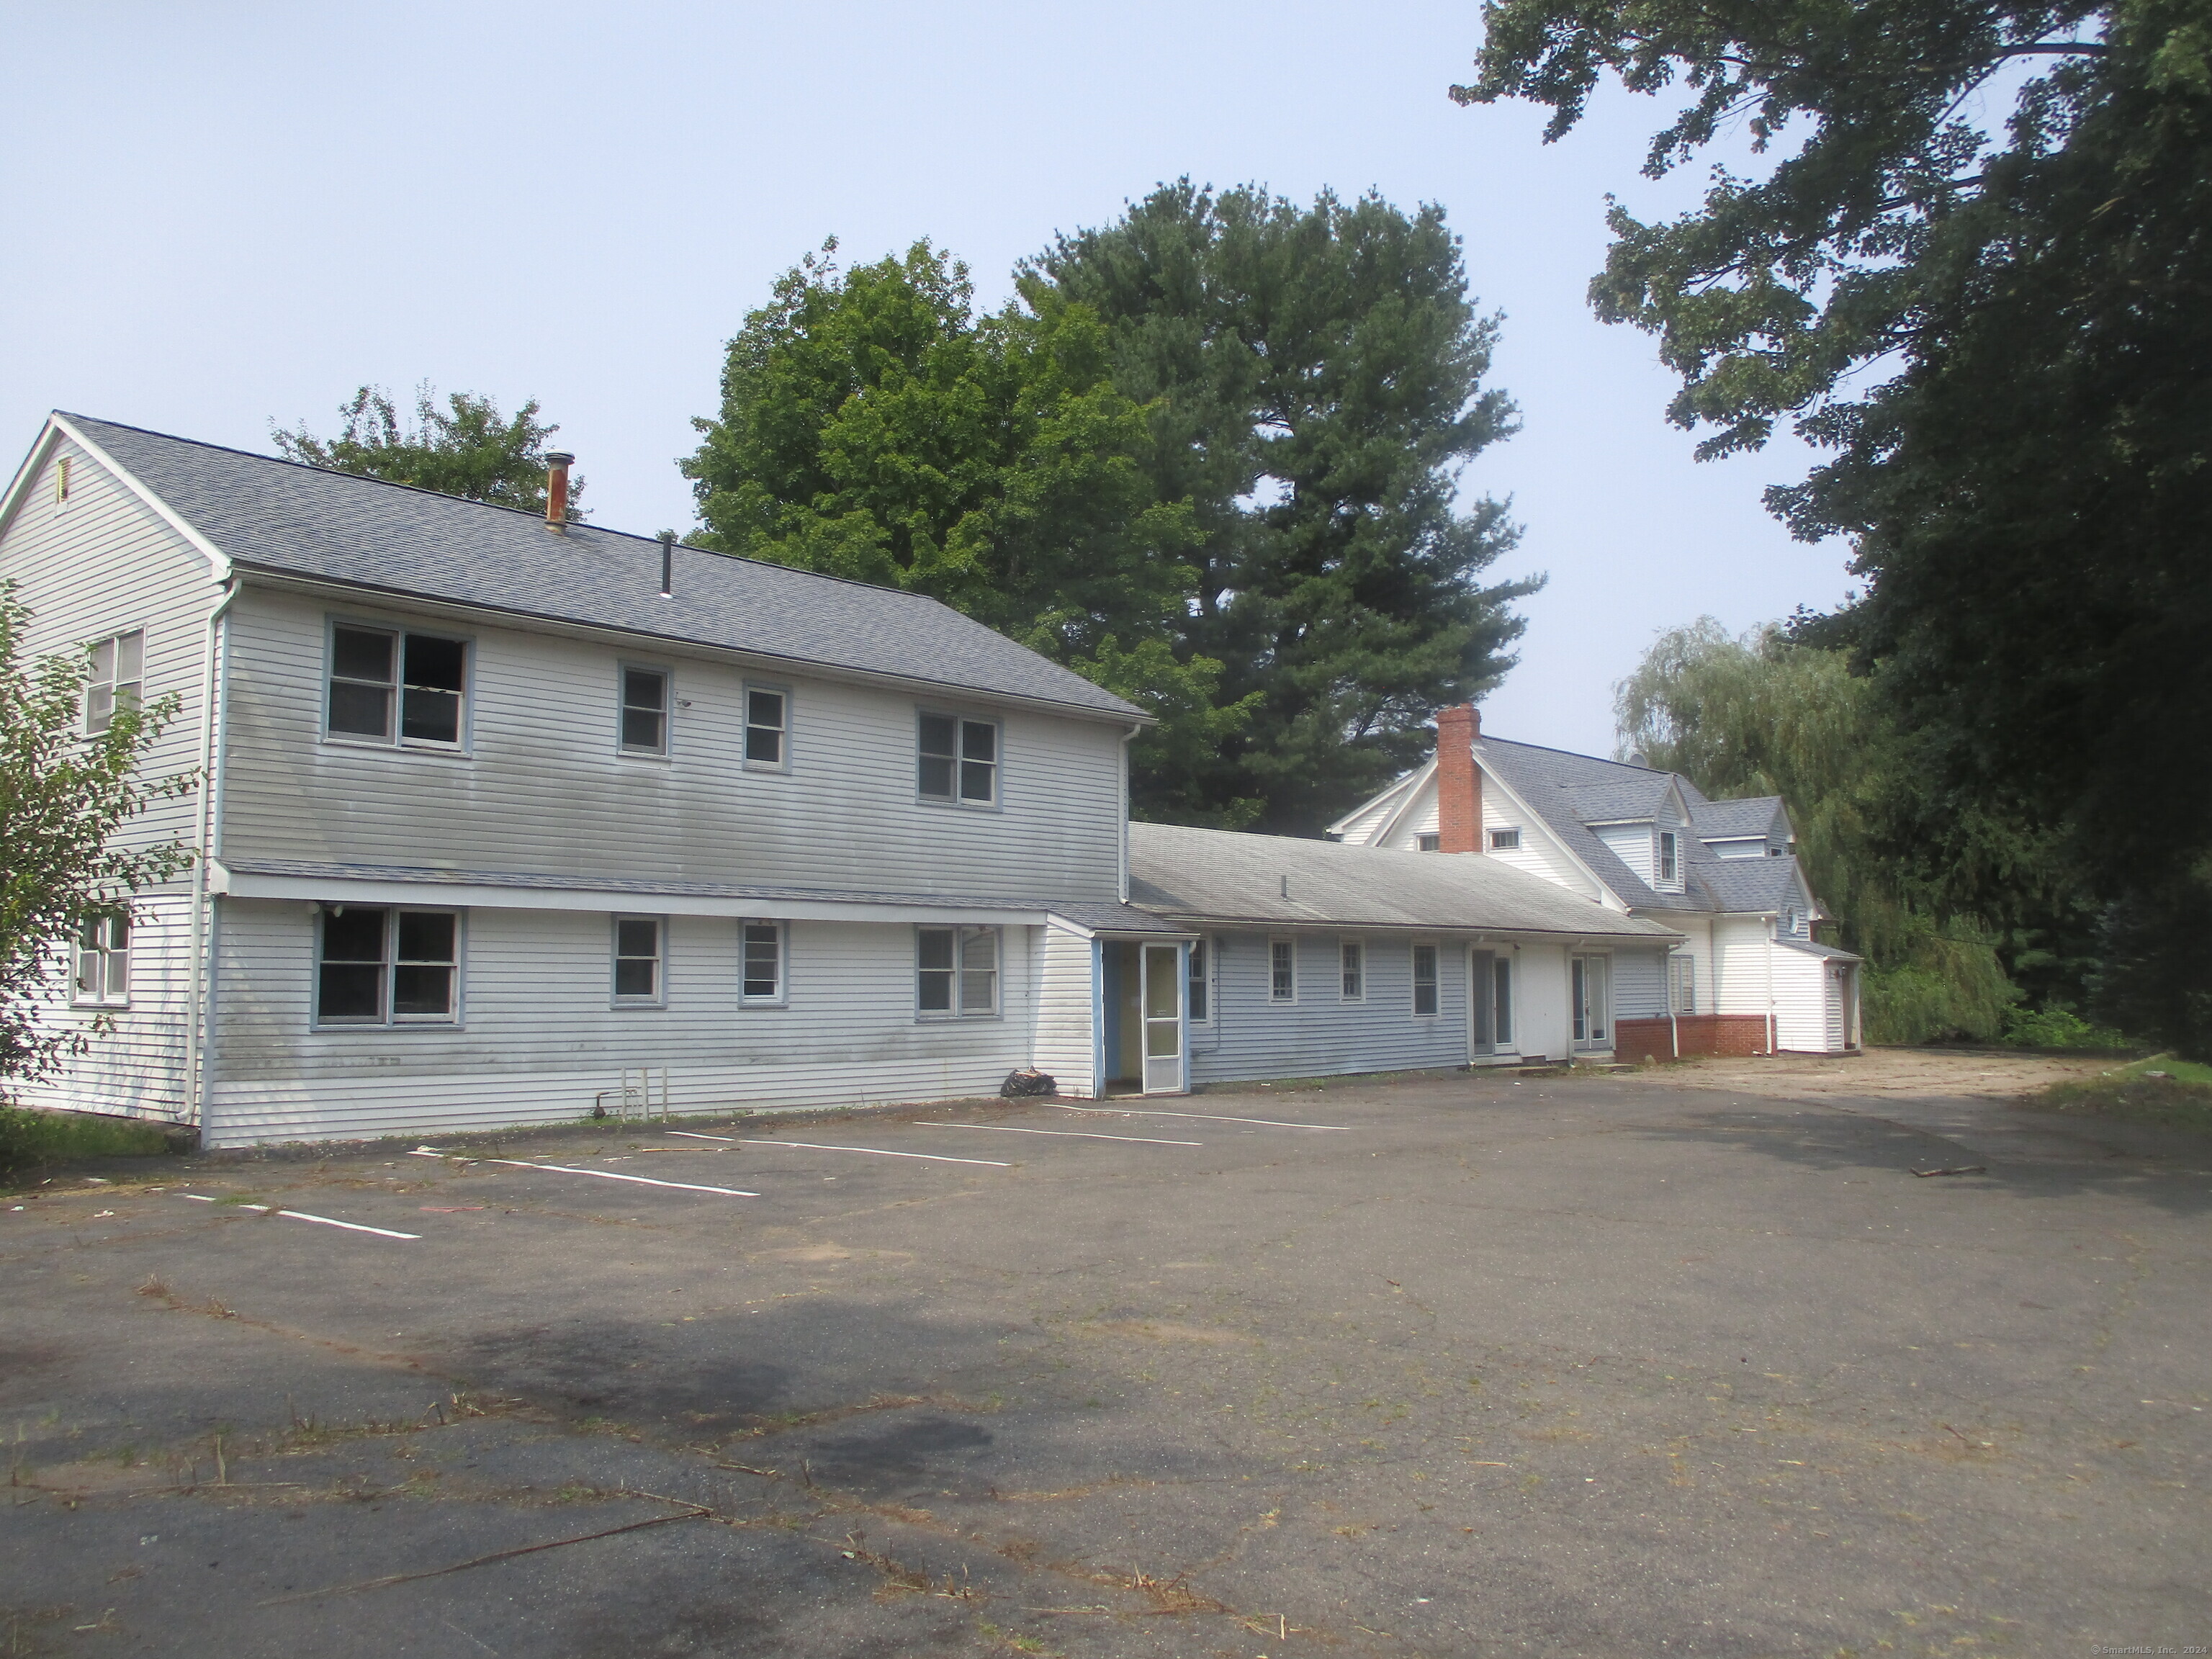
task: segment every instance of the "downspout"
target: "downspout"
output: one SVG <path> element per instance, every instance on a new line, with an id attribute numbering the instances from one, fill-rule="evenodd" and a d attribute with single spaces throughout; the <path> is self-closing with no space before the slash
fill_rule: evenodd
<path id="1" fill-rule="evenodd" d="M 209 613 L 203 676 L 199 785 L 195 837 L 185 1039 L 185 1096 L 183 1122 L 203 1132 L 205 1089 L 202 1071 L 206 1045 L 204 1039 L 208 978 L 210 867 L 213 848 L 217 719 L 218 657 L 225 638 L 227 611 L 240 591 L 234 578 L 226 583 L 222 597 Z"/>
<path id="2" fill-rule="evenodd" d="M 1765 971 L 1767 1018 L 1769 1043 L 1766 1056 L 1775 1057 L 1778 1046 L 1778 1029 L 1774 997 L 1773 974 L 1773 951 L 1776 947 L 1775 923 L 1778 918 L 1771 915 L 1762 919 L 1769 927 L 1769 948 L 1764 954 Z"/>
<path id="3" fill-rule="evenodd" d="M 1129 896 L 1129 751 L 1131 743 L 1141 734 L 1143 727 L 1132 725 L 1120 738 L 1118 902 L 1127 903 Z"/>

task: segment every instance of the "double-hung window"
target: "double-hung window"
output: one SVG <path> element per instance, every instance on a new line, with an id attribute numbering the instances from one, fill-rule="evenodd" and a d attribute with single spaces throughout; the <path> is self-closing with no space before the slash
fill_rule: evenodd
<path id="1" fill-rule="evenodd" d="M 1665 830 L 1657 833 L 1657 860 L 1658 884 L 1670 887 L 1679 880 L 1678 836 L 1675 831 Z"/>
<path id="2" fill-rule="evenodd" d="M 924 1016 L 936 1018 L 988 1017 L 997 1013 L 999 1006 L 1000 935 L 997 927 L 921 927 L 917 930 L 917 1009 Z"/>
<path id="3" fill-rule="evenodd" d="M 785 1001 L 786 931 L 784 925 L 775 921 L 749 921 L 741 924 L 741 1002 L 751 1005 L 778 1005 Z"/>
<path id="4" fill-rule="evenodd" d="M 320 915 L 315 1020 L 320 1024 L 383 1025 L 458 1023 L 459 913 L 378 906 L 329 906 Z"/>
<path id="5" fill-rule="evenodd" d="M 106 731 L 116 713 L 137 707 L 143 701 L 144 635 L 141 629 L 98 641 L 91 648 L 89 671 L 84 696 L 84 730 L 90 735 Z"/>
<path id="6" fill-rule="evenodd" d="M 125 1006 L 129 1001 L 130 920 L 126 912 L 116 910 L 92 913 L 82 921 L 76 942 L 73 1000 L 81 1006 Z"/>
<path id="7" fill-rule="evenodd" d="M 1439 1012 L 1438 973 L 1438 949 L 1435 945 L 1416 945 L 1412 947 L 1413 1013 L 1417 1016 L 1434 1016 Z"/>
<path id="8" fill-rule="evenodd" d="M 621 670 L 621 696 L 619 710 L 619 748 L 625 754 L 662 757 L 669 753 L 671 677 L 666 670 L 625 665 Z"/>
<path id="9" fill-rule="evenodd" d="M 783 690 L 748 685 L 744 690 L 745 717 L 744 739 L 744 763 L 753 769 L 784 769 L 787 767 L 788 696 Z"/>
<path id="10" fill-rule="evenodd" d="M 1000 758 L 1000 728 L 994 722 L 924 713 L 918 722 L 918 792 L 922 799 L 979 805 L 994 805 L 998 799 Z"/>
<path id="11" fill-rule="evenodd" d="M 665 1006 L 665 967 L 666 924 L 660 917 L 624 915 L 613 918 L 612 951 L 612 1001 L 617 1006 L 658 1007 Z"/>
<path id="12" fill-rule="evenodd" d="M 1683 952 L 1668 957 L 1670 981 L 1670 1011 L 1676 1015 L 1689 1015 L 1697 1013 L 1695 961 L 1692 956 Z"/>
<path id="13" fill-rule="evenodd" d="M 1294 941 L 1284 938 L 1270 940 L 1270 1000 L 1278 1003 L 1291 1003 L 1296 1001 L 1296 949 Z"/>
<path id="14" fill-rule="evenodd" d="M 1340 944 L 1340 1000 L 1359 1002 L 1364 996 L 1364 945 L 1360 941 L 1346 940 Z"/>
<path id="15" fill-rule="evenodd" d="M 1188 1018 L 1193 1024 L 1204 1024 L 1211 1019 L 1211 984 L 1210 940 L 1202 936 L 1190 945 L 1188 961 Z"/>
<path id="16" fill-rule="evenodd" d="M 332 625 L 325 733 L 344 739 L 449 748 L 460 748 L 465 731 L 468 649 L 465 641 L 441 635 L 340 623 Z"/>

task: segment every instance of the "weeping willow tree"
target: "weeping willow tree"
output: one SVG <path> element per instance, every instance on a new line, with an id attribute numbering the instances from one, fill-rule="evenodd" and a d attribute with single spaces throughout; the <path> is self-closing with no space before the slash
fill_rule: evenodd
<path id="1" fill-rule="evenodd" d="M 1899 802 L 1912 793 L 1911 745 L 1883 714 L 1870 681 L 1849 672 L 1849 653 L 1796 642 L 1773 623 L 1737 637 L 1709 617 L 1662 635 L 1615 691 L 1621 754 L 1641 750 L 1655 767 L 1680 772 L 1715 799 L 1780 794 L 1788 804 L 1807 876 L 1820 901 L 1840 919 L 1842 945 L 1865 956 L 1864 1013 L 1869 1041 L 1917 1043 L 1947 1036 L 1996 1038 L 2019 995 L 1999 956 L 1997 932 L 1984 920 L 1946 904 L 1943 896 L 1893 853 Z"/>

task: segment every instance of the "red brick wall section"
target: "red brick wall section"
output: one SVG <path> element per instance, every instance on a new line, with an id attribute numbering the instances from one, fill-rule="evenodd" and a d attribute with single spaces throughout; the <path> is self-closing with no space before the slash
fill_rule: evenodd
<path id="1" fill-rule="evenodd" d="M 1679 1032 L 1680 1058 L 1759 1056 L 1766 1054 L 1767 1021 L 1759 1015 L 1682 1015 L 1673 1024 Z M 1617 1019 L 1614 1025 L 1615 1060 L 1634 1064 L 1648 1057 L 1662 1061 L 1674 1057 L 1670 1022 L 1666 1016 Z"/>
<path id="2" fill-rule="evenodd" d="M 1480 734 L 1480 716 L 1471 703 L 1446 708 L 1437 713 L 1437 782 L 1439 851 L 1448 854 L 1480 853 L 1482 817 L 1480 775 L 1474 759 L 1473 744 Z"/>

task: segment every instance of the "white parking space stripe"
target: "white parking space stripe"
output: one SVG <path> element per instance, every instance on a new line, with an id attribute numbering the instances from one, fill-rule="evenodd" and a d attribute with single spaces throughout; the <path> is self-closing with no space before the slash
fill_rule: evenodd
<path id="1" fill-rule="evenodd" d="M 1148 1109 L 1110 1108 L 1083 1108 L 1054 1102 L 1059 1109 L 1092 1114 L 1149 1115 L 1240 1123 L 1289 1129 L 1333 1132 L 1349 1132 L 1351 1126 L 1336 1126 L 1295 1123 L 1237 1116 L 1191 1113 Z"/>
<path id="2" fill-rule="evenodd" d="M 553 1172 L 574 1174 L 666 1188 L 695 1191 L 730 1196 L 758 1197 L 758 1193 L 714 1186 L 659 1180 L 622 1173 L 516 1160 L 485 1158 L 469 1160 Z M 466 1157 L 463 1154 L 451 1154 L 424 1147 L 416 1149 L 410 1155 L 436 1157 Z"/>
<path id="3" fill-rule="evenodd" d="M 357 1224 L 278 1206 L 273 1212 L 279 1217 L 295 1219 L 396 1239 L 419 1241 L 422 1236 Z M 271 1206 L 256 1204 L 242 1204 L 232 1207 L 269 1212 Z M 214 1203 L 219 1201 L 212 1197 L 186 1193 L 179 1195 L 198 1201 Z"/>
<path id="4" fill-rule="evenodd" d="M 1054 1131 L 1019 1127 L 1010 1126 L 937 1122 L 924 1122 L 916 1126 L 949 1129 L 964 1129 L 1002 1133 L 1016 1133 L 1068 1138 L 1079 1138 L 1192 1147 L 1201 1146 L 1204 1143 L 1127 1135 L 1099 1134 L 1085 1132 Z"/>
<path id="5" fill-rule="evenodd" d="M 842 1152 L 954 1164 L 1005 1168 L 1013 1167 L 1005 1161 L 968 1158 L 849 1146 L 788 1142 L 777 1139 L 724 1138 L 671 1131 L 671 1134 L 684 1134 L 686 1138 L 727 1141 L 732 1145 L 774 1146 L 812 1150 Z"/>

